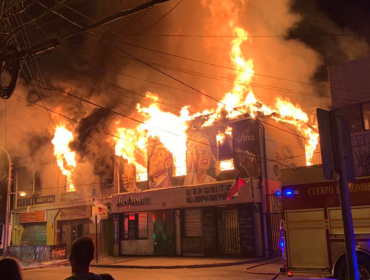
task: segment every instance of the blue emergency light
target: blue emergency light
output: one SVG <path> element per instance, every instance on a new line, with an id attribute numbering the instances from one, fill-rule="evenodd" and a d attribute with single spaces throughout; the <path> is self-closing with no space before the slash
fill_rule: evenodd
<path id="1" fill-rule="evenodd" d="M 293 190 L 289 189 L 286 189 L 284 192 L 285 196 L 289 196 L 288 197 L 295 195 L 294 194 Z"/>

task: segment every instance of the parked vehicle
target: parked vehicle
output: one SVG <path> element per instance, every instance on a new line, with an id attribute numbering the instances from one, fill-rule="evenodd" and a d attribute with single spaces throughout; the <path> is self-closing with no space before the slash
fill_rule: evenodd
<path id="1" fill-rule="evenodd" d="M 319 272 L 333 276 L 339 280 L 346 280 L 347 268 L 345 251 L 344 234 L 337 182 L 323 179 L 321 166 L 311 166 L 292 169 L 286 169 L 282 171 L 281 203 L 283 220 L 281 224 L 281 244 L 286 262 L 286 270 L 289 276 L 297 272 Z M 350 198 L 352 213 L 360 279 L 370 279 L 370 177 L 362 177 L 349 184 Z"/>

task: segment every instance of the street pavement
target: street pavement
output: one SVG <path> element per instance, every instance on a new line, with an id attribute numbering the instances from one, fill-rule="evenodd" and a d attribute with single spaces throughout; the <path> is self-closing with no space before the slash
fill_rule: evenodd
<path id="1" fill-rule="evenodd" d="M 290 278 L 286 275 L 277 275 L 282 265 L 279 259 L 266 260 L 258 259 L 222 258 L 200 258 L 178 257 L 115 257 L 105 256 L 100 258 L 97 265 L 95 259 L 92 263 L 91 271 L 98 273 L 109 273 L 117 280 L 122 279 L 139 280 L 143 279 L 160 280 L 188 280 L 192 279 L 209 280 L 215 280 L 228 279 L 232 280 L 241 279 L 259 279 L 263 280 L 280 279 L 300 280 L 307 279 L 325 279 L 324 275 L 311 275 L 297 274 Z M 26 280 L 47 280 L 64 279 L 71 274 L 71 269 L 67 260 L 63 261 L 33 264 L 22 263 L 24 278 Z"/>

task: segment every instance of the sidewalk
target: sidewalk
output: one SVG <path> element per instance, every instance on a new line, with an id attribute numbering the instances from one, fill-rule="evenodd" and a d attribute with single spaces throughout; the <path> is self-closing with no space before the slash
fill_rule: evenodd
<path id="1" fill-rule="evenodd" d="M 236 266 L 240 266 L 238 269 L 244 270 L 247 274 L 266 275 L 266 279 L 287 280 L 312 280 L 325 279 L 325 277 L 321 275 L 306 275 L 298 273 L 294 273 L 293 279 L 286 275 L 276 275 L 280 269 L 281 265 L 281 260 L 278 258 L 271 259 L 257 258 L 245 258 L 217 257 L 213 258 L 173 256 L 169 257 L 151 256 L 122 256 L 116 257 L 105 255 L 99 256 L 98 263 L 94 259 L 91 263 L 91 267 L 100 268 L 121 268 L 144 269 L 182 269 L 186 268 L 191 269 L 215 267 Z M 69 262 L 68 259 L 55 261 L 43 262 L 20 261 L 23 270 L 60 266 L 69 266 Z"/>
<path id="2" fill-rule="evenodd" d="M 58 260 L 45 262 L 31 261 L 19 261 L 19 262 L 21 266 L 22 270 L 26 270 L 39 268 L 43 268 L 56 266 L 60 266 L 69 265 L 69 261 L 68 259 L 64 259 L 62 260 Z"/>
<path id="3" fill-rule="evenodd" d="M 98 257 L 98 264 L 95 258 L 91 263 L 91 267 L 114 268 L 129 268 L 152 269 L 168 269 L 191 268 L 220 267 L 247 264 L 251 264 L 265 260 L 261 258 L 237 258 L 217 257 L 213 258 L 195 257 L 171 256 L 172 257 L 149 256 L 122 256 L 116 257 L 107 255 L 103 255 Z M 46 262 L 28 261 L 24 260 L 20 261 L 21 267 L 24 270 L 56 266 L 69 266 L 69 259 L 64 259 L 62 260 L 50 261 Z"/>
<path id="4" fill-rule="evenodd" d="M 98 258 L 98 264 L 95 259 L 91 264 L 92 267 L 117 268 L 128 268 L 161 269 L 192 268 L 217 267 L 237 265 L 253 263 L 264 260 L 260 258 L 226 258 L 218 257 L 214 258 L 194 257 L 173 256 L 169 257 L 149 256 L 116 257 L 110 256 L 103 256 Z"/>

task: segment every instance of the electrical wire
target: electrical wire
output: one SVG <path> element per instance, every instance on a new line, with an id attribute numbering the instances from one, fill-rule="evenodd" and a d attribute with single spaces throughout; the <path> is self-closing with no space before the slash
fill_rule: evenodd
<path id="1" fill-rule="evenodd" d="M 313 92 L 299 91 L 291 89 L 274 86 L 266 85 L 258 83 L 246 83 L 239 81 L 235 79 L 227 78 L 221 76 L 217 76 L 208 74 L 202 72 L 192 71 L 181 68 L 175 67 L 171 67 L 156 63 L 145 61 L 149 64 L 162 68 L 175 71 L 192 75 L 198 77 L 203 77 L 226 82 L 235 83 L 242 85 L 249 86 L 253 88 L 258 88 L 275 91 L 315 97 L 317 98 L 337 100 L 346 101 L 353 101 L 347 98 L 333 97 L 326 95 L 319 95 Z M 116 71 L 107 69 L 106 71 L 117 73 L 135 79 L 141 80 L 166 87 L 188 92 L 195 94 L 199 94 L 197 92 L 181 89 L 150 81 Z M 370 92 L 364 92 L 347 89 L 335 88 L 331 88 L 334 89 L 364 94 L 370 94 Z M 121 58 L 130 60 L 135 61 L 135 59 L 120 56 L 109 53 L 104 54 L 110 55 Z M 305 83 L 305 84 L 314 86 L 314 84 Z M 322 86 L 327 88 L 330 89 L 330 87 Z M 299 83 L 301 82 L 295 81 L 293 81 Z"/>
<path id="2" fill-rule="evenodd" d="M 37 76 L 38 76 L 37 80 L 39 80 L 41 75 L 41 80 L 45 81 L 44 80 L 40 69 L 38 66 L 37 61 L 35 57 L 31 57 L 31 59 L 32 59 L 36 69 L 35 70 Z M 23 36 L 22 37 L 24 44 L 29 47 L 31 44 L 26 32 L 25 33 L 24 30 L 20 32 L 24 32 Z M 44 106 L 46 106 L 40 92 L 38 87 L 36 87 L 36 92 L 37 90 L 38 95 Z M 54 127 L 55 127 L 55 124 L 53 119 L 52 116 L 55 116 L 48 113 L 50 112 L 47 112 L 50 119 Z M 27 68 L 31 76 L 31 70 L 26 60 L 25 62 L 26 68 Z M 53 108 L 53 105 L 51 100 L 49 99 L 48 98 L 50 108 Z M 18 21 L 22 23 L 21 17 L 19 17 Z M 15 20 L 17 24 L 18 26 L 19 24 L 17 20 L 15 16 Z M 16 42 L 17 42 L 17 38 L 15 37 Z M 20 46 L 18 42 L 18 47 L 20 47 Z M 52 104 L 50 107 L 50 103 Z M 22 70 L 23 72 L 23 67 Z M 26 74 L 25 77 L 27 76 Z"/>
<path id="3" fill-rule="evenodd" d="M 36 103 L 29 102 L 27 102 L 50 111 L 71 121 L 78 123 L 80 123 L 79 121 L 75 120 L 64 115 L 56 112 L 50 109 L 40 105 Z M 256 155 L 252 156 L 252 155 L 249 157 L 254 158 L 260 158 L 258 159 L 274 162 L 278 164 L 282 165 L 286 167 L 291 167 L 288 165 L 286 165 L 274 159 L 272 159 L 261 157 Z M 187 137 L 187 139 L 212 147 L 218 149 L 218 146 L 210 144 L 205 143 L 198 140 Z M 97 131 L 102 132 L 104 132 L 103 133 L 128 142 L 132 142 L 130 141 L 122 138 L 115 135 L 102 130 L 97 129 Z M 92 102 L 88 101 L 90 104 L 95 105 L 111 112 L 125 117 L 124 115 L 114 111 L 107 108 L 102 107 L 99 105 Z M 56 89 L 46 89 L 49 90 L 55 90 L 63 92 L 73 97 L 75 97 L 75 96 L 65 91 Z M 139 123 L 144 124 L 144 122 L 135 119 L 130 117 L 130 119 L 134 120 Z M 178 137 L 181 136 L 175 133 L 166 131 L 166 132 Z M 23 100 L 27 101 L 26 99 L 20 96 L 15 94 L 18 98 L 25 99 Z M 234 155 L 235 154 L 245 155 L 242 153 L 240 153 L 233 151 Z M 302 156 L 297 155 L 296 157 L 303 157 L 306 155 L 300 155 Z M 84 100 L 84 99 L 77 97 L 79 99 Z"/>
<path id="4" fill-rule="evenodd" d="M 149 34 L 136 33 L 132 34 L 124 34 L 126 35 L 133 36 L 133 35 L 137 36 L 160 37 L 167 37 L 190 38 L 227 38 L 225 39 L 234 38 L 282 38 L 286 39 L 288 38 L 311 37 L 350 37 L 357 36 L 355 37 L 366 36 L 370 34 L 370 33 L 353 33 L 331 34 L 296 34 L 274 35 L 247 35 L 243 36 L 233 35 L 207 35 L 185 34 Z"/>
<path id="5" fill-rule="evenodd" d="M 156 21 L 152 24 L 144 29 L 134 34 L 141 34 L 141 33 L 146 31 L 152 28 L 165 18 L 165 17 L 177 8 L 183 1 L 184 0 L 181 0 L 173 7 L 161 17 Z"/>
<path id="6" fill-rule="evenodd" d="M 221 68 L 234 71 L 248 73 L 253 73 L 246 70 L 242 70 L 231 67 L 225 66 L 220 65 L 203 61 L 185 57 L 161 51 L 156 50 L 149 48 L 133 44 L 122 41 L 115 41 L 127 45 L 146 50 L 182 59 L 207 65 Z M 312 83 L 294 80 L 285 78 L 268 75 L 255 72 L 253 72 L 254 75 L 268 78 L 280 80 L 284 81 L 297 83 L 310 86 L 318 87 L 330 90 L 334 89 L 337 90 L 362 94 L 370 94 L 370 92 L 366 92 L 354 90 L 335 87 Z M 341 100 L 350 101 L 352 100 L 342 98 Z M 110 53 L 105 53 L 105 54 L 114 56 L 114 54 Z M 263 86 L 263 84 L 254 84 L 259 85 Z M 232 82 L 236 80 L 230 79 Z M 321 97 L 320 95 L 316 97 Z M 326 96 L 322 98 L 327 98 Z M 120 57 L 123 58 L 125 57 Z"/>
<path id="7" fill-rule="evenodd" d="M 127 54 L 140 61 L 140 59 L 138 59 L 134 56 L 133 56 L 128 53 L 125 54 Z M 214 99 L 213 97 L 206 95 L 208 97 Z M 186 86 L 193 88 L 194 90 L 194 88 L 189 85 Z M 159 70 L 155 68 L 156 70 L 162 72 L 160 73 L 164 73 Z M 174 79 L 178 81 L 176 78 L 172 77 Z M 202 92 L 198 91 L 199 92 L 202 94 L 204 94 Z M 85 100 L 83 101 L 87 102 L 89 101 Z M 165 72 L 164 74 L 166 74 L 168 76 Z M 76 95 L 75 97 L 77 98 Z M 141 60 L 141 62 L 142 62 L 142 61 Z M 171 76 L 170 75 L 170 77 L 171 77 Z M 180 82 L 181 82 L 181 81 L 180 80 Z M 55 90 L 55 89 L 54 88 L 54 90 Z M 195 88 L 195 90 L 196 90 L 196 89 Z M 95 103 L 95 105 L 96 105 L 96 104 Z M 103 109 L 103 108 L 102 107 L 102 109 Z M 106 109 L 106 108 L 105 107 L 105 109 Z M 116 111 L 116 113 L 117 113 L 117 112 Z M 127 116 L 126 115 L 126 117 L 127 117 Z M 168 131 L 167 130 L 167 132 L 168 132 Z"/>

